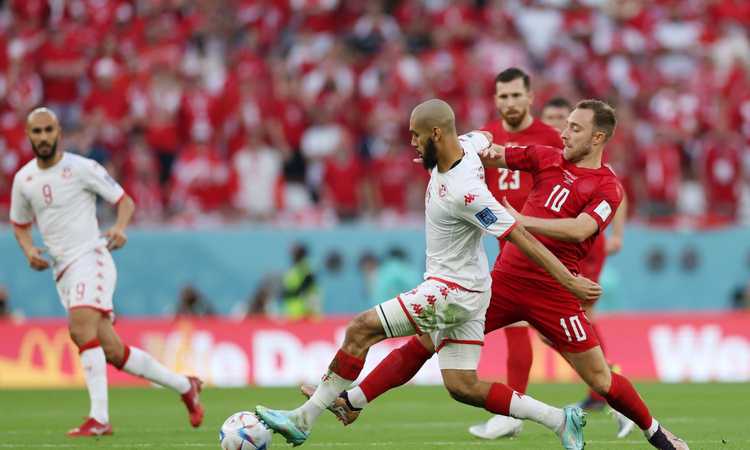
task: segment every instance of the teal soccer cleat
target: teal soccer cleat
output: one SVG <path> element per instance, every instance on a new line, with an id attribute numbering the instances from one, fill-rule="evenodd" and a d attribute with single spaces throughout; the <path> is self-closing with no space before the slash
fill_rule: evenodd
<path id="1" fill-rule="evenodd" d="M 568 406 L 563 409 L 565 416 L 565 420 L 560 435 L 561 442 L 566 450 L 583 450 L 585 445 L 583 433 L 583 428 L 586 423 L 585 415 L 581 408 L 573 406 Z"/>
<path id="2" fill-rule="evenodd" d="M 308 437 L 309 433 L 302 430 L 296 425 L 290 415 L 290 411 L 274 410 L 258 405 L 255 410 L 258 417 L 266 426 L 275 432 L 277 432 L 286 438 L 287 442 L 296 447 L 304 443 Z"/>

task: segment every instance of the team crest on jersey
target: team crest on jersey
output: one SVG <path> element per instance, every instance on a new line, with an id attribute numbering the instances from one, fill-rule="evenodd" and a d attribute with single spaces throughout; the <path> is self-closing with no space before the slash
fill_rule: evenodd
<path id="1" fill-rule="evenodd" d="M 577 179 L 577 177 L 566 170 L 563 170 L 563 179 L 566 184 L 571 184 L 572 186 L 573 182 Z"/>
<path id="2" fill-rule="evenodd" d="M 469 193 L 464 196 L 465 206 L 467 206 L 470 204 L 476 199 L 477 195 Z"/>
<path id="3" fill-rule="evenodd" d="M 62 178 L 65 179 L 70 179 L 72 176 L 72 171 L 70 167 L 64 167 L 62 173 Z"/>
<path id="4" fill-rule="evenodd" d="M 440 198 L 444 198 L 447 194 L 447 189 L 446 185 L 442 184 L 441 183 L 438 193 Z"/>

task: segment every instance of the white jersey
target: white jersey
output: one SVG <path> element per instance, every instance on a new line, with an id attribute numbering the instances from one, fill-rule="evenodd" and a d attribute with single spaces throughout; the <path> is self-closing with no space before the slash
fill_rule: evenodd
<path id="1" fill-rule="evenodd" d="M 427 189 L 425 202 L 426 228 L 426 268 L 425 279 L 437 278 L 453 282 L 465 289 L 475 291 L 485 291 L 490 289 L 491 283 L 487 258 L 483 245 L 483 231 L 500 238 L 505 235 L 514 227 L 515 219 L 497 201 L 488 190 L 484 180 L 484 167 L 474 148 L 465 142 L 461 141 L 464 152 L 463 160 L 445 173 L 440 173 L 436 167 L 432 169 L 430 182 Z"/>
<path id="2" fill-rule="evenodd" d="M 40 169 L 35 158 L 29 162 L 16 173 L 13 183 L 10 217 L 13 224 L 20 226 L 29 226 L 35 219 L 52 261 L 55 276 L 82 255 L 106 243 L 105 239 L 101 237 L 96 212 L 96 195 L 100 196 L 110 203 L 117 203 L 124 194 L 122 187 L 114 180 L 100 164 L 90 159 L 71 153 L 64 153 L 62 159 L 52 167 L 47 169 Z"/>

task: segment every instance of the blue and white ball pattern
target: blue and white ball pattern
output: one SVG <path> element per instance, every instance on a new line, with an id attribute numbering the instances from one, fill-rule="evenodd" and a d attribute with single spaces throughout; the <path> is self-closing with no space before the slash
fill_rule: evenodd
<path id="1" fill-rule="evenodd" d="M 272 433 L 264 424 L 260 422 L 255 414 L 247 411 L 242 411 L 234 414 L 227 418 L 220 430 L 219 435 L 222 450 L 269 450 L 272 437 Z"/>

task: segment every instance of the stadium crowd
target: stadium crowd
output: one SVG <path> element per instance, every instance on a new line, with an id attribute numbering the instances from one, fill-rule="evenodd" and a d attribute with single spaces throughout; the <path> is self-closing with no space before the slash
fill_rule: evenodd
<path id="1" fill-rule="evenodd" d="M 34 105 L 47 104 L 59 113 L 65 128 L 63 146 L 102 161 L 138 203 L 138 223 L 191 225 L 268 220 L 281 225 L 329 223 L 363 218 L 390 221 L 420 220 L 426 174 L 412 159 L 406 120 L 413 105 L 435 95 L 453 104 L 462 131 L 480 127 L 498 116 L 493 103 L 494 76 L 511 65 L 531 72 L 536 110 L 551 97 L 608 99 L 618 110 L 619 127 L 607 155 L 628 190 L 632 214 L 640 219 L 671 223 L 732 223 L 749 218 L 750 155 L 750 3 L 741 0 L 405 0 L 7 0 L 0 11 L 0 217 L 7 221 L 12 174 L 33 155 L 24 133 L 25 116 Z"/>

